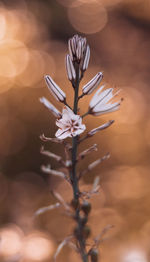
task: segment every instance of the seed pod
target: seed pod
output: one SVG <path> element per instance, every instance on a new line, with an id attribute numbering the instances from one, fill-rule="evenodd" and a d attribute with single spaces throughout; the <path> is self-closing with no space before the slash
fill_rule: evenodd
<path id="1" fill-rule="evenodd" d="M 83 211 L 87 216 L 90 212 L 91 210 L 91 205 L 88 201 L 84 201 L 81 206 L 81 210 L 83 210 Z"/>
<path id="2" fill-rule="evenodd" d="M 90 235 L 91 231 L 89 227 L 90 226 L 85 226 L 83 229 L 83 236 L 86 240 Z"/>
<path id="3" fill-rule="evenodd" d="M 71 201 L 71 205 L 75 210 L 79 207 L 79 203 L 80 204 L 78 199 L 72 199 Z"/>
<path id="4" fill-rule="evenodd" d="M 94 248 L 90 250 L 89 255 L 90 253 L 91 262 L 98 262 L 98 257 L 99 253 L 98 255 L 98 250 Z"/>
<path id="5" fill-rule="evenodd" d="M 80 230 L 78 226 L 74 228 L 74 236 L 78 239 L 80 236 Z"/>
<path id="6" fill-rule="evenodd" d="M 81 225 L 84 226 L 87 222 L 88 221 L 87 216 L 80 218 Z"/>

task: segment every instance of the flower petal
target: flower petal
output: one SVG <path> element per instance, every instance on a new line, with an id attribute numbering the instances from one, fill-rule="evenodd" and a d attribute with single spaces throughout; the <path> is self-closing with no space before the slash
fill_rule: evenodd
<path id="1" fill-rule="evenodd" d="M 59 139 L 64 139 L 68 137 L 72 137 L 71 136 L 69 129 L 64 130 L 60 129 L 59 128 L 55 134 L 55 136 Z"/>

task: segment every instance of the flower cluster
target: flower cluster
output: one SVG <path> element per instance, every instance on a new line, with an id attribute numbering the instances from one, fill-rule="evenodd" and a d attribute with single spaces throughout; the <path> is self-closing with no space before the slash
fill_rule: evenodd
<path id="1" fill-rule="evenodd" d="M 50 141 L 64 145 L 65 157 L 65 161 L 62 157 L 48 151 L 45 151 L 42 146 L 41 153 L 54 159 L 63 165 L 63 167 L 67 169 L 67 173 L 57 170 L 53 170 L 50 165 L 42 167 L 43 172 L 63 178 L 72 186 L 73 194 L 74 198 L 72 200 L 70 205 L 67 204 L 58 193 L 54 193 L 59 203 L 54 205 L 42 208 L 35 214 L 41 214 L 41 213 L 63 205 L 69 215 L 75 219 L 77 225 L 72 236 L 66 238 L 60 245 L 55 255 L 55 259 L 64 244 L 71 243 L 75 250 L 80 253 L 82 260 L 87 262 L 89 257 L 91 262 L 98 262 L 98 251 L 97 247 L 100 242 L 100 237 L 97 237 L 97 239 L 88 251 L 86 245 L 86 240 L 89 236 L 90 232 L 90 228 L 87 224 L 89 214 L 91 210 L 91 204 L 85 199 L 90 197 L 94 194 L 98 192 L 99 187 L 96 181 L 93 185 L 93 189 L 89 192 L 81 192 L 79 188 L 79 180 L 88 172 L 89 172 L 103 161 L 109 158 L 110 154 L 108 153 L 102 157 L 91 163 L 83 170 L 77 172 L 76 166 L 78 162 L 92 152 L 97 150 L 97 145 L 96 143 L 77 155 L 77 148 L 80 143 L 113 124 L 114 120 L 111 120 L 87 132 L 85 136 L 81 137 L 79 136 L 86 130 L 86 126 L 82 122 L 83 118 L 88 115 L 98 116 L 104 114 L 114 112 L 120 108 L 121 98 L 117 101 L 113 99 L 118 95 L 119 91 L 113 93 L 113 88 L 107 88 L 103 85 L 99 86 L 103 78 L 103 73 L 99 72 L 87 83 L 82 88 L 82 93 L 79 97 L 79 85 L 89 64 L 90 54 L 90 49 L 85 38 L 76 35 L 69 40 L 68 43 L 69 54 L 66 55 L 66 70 L 69 81 L 71 81 L 74 93 L 74 106 L 72 107 L 68 104 L 65 92 L 60 88 L 50 76 L 46 75 L 45 79 L 48 89 L 57 101 L 65 105 L 64 106 L 61 112 L 50 102 L 44 97 L 40 98 L 40 102 L 56 117 L 56 126 L 59 128 L 55 134 L 55 138 L 49 138 L 42 135 L 41 138 L 44 141 Z M 79 112 L 78 104 L 84 96 L 92 94 L 97 88 L 97 90 L 91 99 L 88 108 L 84 115 L 80 116 Z M 72 138 L 72 144 L 64 141 L 67 138 Z M 72 241 L 72 239 L 76 239 L 77 246 Z"/>

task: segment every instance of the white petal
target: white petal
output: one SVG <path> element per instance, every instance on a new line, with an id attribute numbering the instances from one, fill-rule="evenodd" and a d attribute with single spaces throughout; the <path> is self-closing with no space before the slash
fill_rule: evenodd
<path id="1" fill-rule="evenodd" d="M 95 105 L 99 100 L 99 95 L 102 90 L 105 86 L 104 85 L 100 87 L 96 92 L 92 98 L 89 105 L 91 108 L 95 106 Z"/>
<path id="2" fill-rule="evenodd" d="M 75 136 L 79 135 L 84 132 L 85 128 L 86 129 L 85 125 L 82 125 L 82 127 L 73 132 L 72 135 Z"/>
<path id="3" fill-rule="evenodd" d="M 56 124 L 60 129 L 64 129 L 65 127 L 64 121 L 61 119 L 60 120 L 56 120 Z"/>
<path id="4" fill-rule="evenodd" d="M 120 108 L 120 104 L 119 102 L 115 102 L 117 103 L 102 105 L 104 106 L 96 106 L 93 110 L 94 115 L 99 115 L 107 113 L 113 112 L 119 109 Z"/>
<path id="5" fill-rule="evenodd" d="M 70 129 L 63 131 L 65 130 L 58 129 L 56 133 L 55 132 L 55 136 L 59 139 L 64 139 L 68 137 L 71 137 L 71 135 L 70 131 L 67 131 Z"/>

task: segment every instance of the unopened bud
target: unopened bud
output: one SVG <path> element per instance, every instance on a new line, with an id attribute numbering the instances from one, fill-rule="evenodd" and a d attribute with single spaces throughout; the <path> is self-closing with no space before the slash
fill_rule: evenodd
<path id="1" fill-rule="evenodd" d="M 66 99 L 66 95 L 60 88 L 53 80 L 50 76 L 46 75 L 45 78 L 45 80 L 49 90 L 53 96 L 54 96 L 57 101 L 64 102 Z"/>
<path id="2" fill-rule="evenodd" d="M 103 77 L 103 75 L 100 71 L 98 74 L 97 72 L 97 75 L 93 78 L 85 85 L 83 86 L 82 90 L 84 95 L 86 95 L 90 94 L 97 88 L 101 81 Z"/>
<path id="3" fill-rule="evenodd" d="M 91 209 L 91 205 L 88 201 L 84 201 L 81 206 L 81 210 L 87 215 L 90 213 Z"/>
<path id="4" fill-rule="evenodd" d="M 66 69 L 68 78 L 70 81 L 75 80 L 76 76 L 76 75 L 73 63 L 72 62 L 70 55 L 67 55 L 66 58 Z"/>
<path id="5" fill-rule="evenodd" d="M 77 60 L 80 60 L 82 56 L 82 50 L 83 50 L 82 46 L 82 42 L 83 41 L 79 40 L 78 45 L 76 51 Z"/>
<path id="6" fill-rule="evenodd" d="M 83 72 L 84 71 L 88 68 L 90 57 L 90 48 L 88 44 L 87 46 L 84 58 L 82 68 Z"/>
<path id="7" fill-rule="evenodd" d="M 49 109 L 50 112 L 51 110 L 51 112 L 55 117 L 60 118 L 62 117 L 62 115 L 58 109 L 52 104 L 44 97 L 42 97 L 41 99 L 40 97 L 40 102 L 44 104 L 45 107 Z"/>

